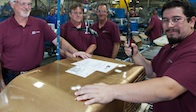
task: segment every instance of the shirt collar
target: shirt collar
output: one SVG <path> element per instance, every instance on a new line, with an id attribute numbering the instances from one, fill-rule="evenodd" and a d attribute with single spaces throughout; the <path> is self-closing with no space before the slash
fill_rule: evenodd
<path id="1" fill-rule="evenodd" d="M 72 23 L 70 20 L 70 24 L 69 24 L 71 28 L 76 28 Z M 82 24 L 81 28 L 85 28 L 85 23 L 83 21 Z"/>
<path id="2" fill-rule="evenodd" d="M 101 29 L 102 29 L 108 26 L 108 24 L 109 20 L 107 19 L 106 23 L 104 25 Z M 99 22 L 97 22 L 97 26 L 99 29 Z"/>
<path id="3" fill-rule="evenodd" d="M 21 26 L 21 24 L 20 26 L 16 20 L 15 21 L 14 15 L 14 13 L 11 17 L 11 20 L 14 26 L 14 27 L 18 27 Z M 27 23 L 25 27 L 28 26 L 32 25 L 33 23 L 32 24 L 33 20 L 32 22 L 32 17 L 30 16 L 29 15 Z"/>

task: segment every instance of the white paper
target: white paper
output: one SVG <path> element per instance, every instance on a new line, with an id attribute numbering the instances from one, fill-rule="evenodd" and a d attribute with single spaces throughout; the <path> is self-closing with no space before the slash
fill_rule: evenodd
<path id="1" fill-rule="evenodd" d="M 94 72 L 96 71 L 92 70 L 89 70 L 83 67 L 75 66 L 71 68 L 66 71 L 67 72 L 75 75 L 80 76 L 84 78 L 85 78 Z"/>
<path id="2" fill-rule="evenodd" d="M 119 65 L 117 63 L 107 62 L 109 61 L 104 61 L 93 59 L 88 58 L 90 59 L 85 59 L 71 64 L 73 64 L 74 65 L 83 67 L 87 68 L 91 70 L 99 71 L 105 73 L 106 73 L 113 69 L 117 66 Z"/>
<path id="3" fill-rule="evenodd" d="M 66 72 L 79 76 L 84 77 L 84 78 L 88 76 L 93 73 L 93 72 L 98 71 L 105 73 L 106 73 L 118 66 L 120 64 L 110 62 L 104 61 L 93 59 L 86 59 L 73 63 L 72 64 L 76 66 L 72 68 L 67 70 Z"/>

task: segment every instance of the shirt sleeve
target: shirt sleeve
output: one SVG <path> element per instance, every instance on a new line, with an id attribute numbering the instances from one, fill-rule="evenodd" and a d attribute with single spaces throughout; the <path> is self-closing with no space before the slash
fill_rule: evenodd
<path id="1" fill-rule="evenodd" d="M 45 41 L 49 41 L 52 42 L 57 36 L 57 35 L 46 22 L 44 25 L 44 39 Z"/>
<path id="2" fill-rule="evenodd" d="M 155 20 L 153 16 L 150 21 L 149 26 L 152 26 L 152 28 L 155 24 Z"/>
<path id="3" fill-rule="evenodd" d="M 3 50 L 3 41 L 2 43 L 3 33 L 1 29 L 0 31 L 0 58 Z M 0 30 L 2 27 L 3 25 L 0 24 Z M 1 57 L 0 59 L 1 61 Z"/>
<path id="4" fill-rule="evenodd" d="M 96 37 L 95 36 L 91 36 L 91 41 L 90 39 L 91 44 L 96 44 Z"/>

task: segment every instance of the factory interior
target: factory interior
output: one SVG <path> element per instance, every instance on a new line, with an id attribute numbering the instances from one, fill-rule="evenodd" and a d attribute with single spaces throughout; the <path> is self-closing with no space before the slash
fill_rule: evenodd
<path id="1" fill-rule="evenodd" d="M 63 23 L 66 23 L 66 21 L 69 21 L 69 16 L 67 16 L 69 11 L 69 5 L 75 2 L 79 2 L 83 4 L 85 13 L 84 17 L 84 21 L 88 21 L 89 25 L 92 25 L 96 20 L 95 8 L 98 3 L 103 1 L 107 3 L 109 3 L 108 4 L 110 8 L 109 15 L 108 19 L 109 18 L 118 25 L 120 32 L 121 36 L 121 40 L 122 42 L 126 41 L 126 38 L 128 31 L 131 33 L 133 41 L 138 45 L 140 50 L 144 56 L 148 59 L 152 59 L 154 55 L 158 52 L 161 47 L 162 46 L 168 43 L 163 32 L 161 39 L 155 40 L 155 44 L 151 47 L 150 42 L 148 35 L 144 33 L 145 30 L 148 26 L 152 13 L 152 12 L 155 8 L 158 12 L 158 15 L 161 20 L 161 9 L 162 5 L 167 1 L 163 0 L 105 0 L 98 0 L 100 1 L 94 0 L 61 0 L 61 5 L 64 9 L 65 15 L 64 13 L 65 18 Z M 49 14 L 50 10 L 50 8 L 56 6 L 57 8 L 57 0 L 32 0 L 33 5 L 32 8 L 31 15 L 40 18 L 45 19 L 48 14 Z M 6 19 L 12 15 L 12 9 L 10 8 L 8 0 L 1 0 L 0 3 L 0 22 Z M 47 62 L 53 61 L 55 60 L 54 56 L 56 55 L 55 50 L 55 48 L 48 43 L 46 43 L 46 51 L 44 56 L 46 60 L 43 61 L 43 65 L 49 63 Z M 124 52 L 124 48 L 120 47 L 118 54 L 116 58 L 117 59 L 125 61 L 129 60 L 125 53 Z M 130 25 L 126 24 L 128 23 L 127 19 L 127 8 L 128 8 L 128 10 L 133 9 L 136 16 L 134 17 L 129 17 L 129 19 Z M 195 8 L 195 1 L 193 0 L 189 0 Z M 130 31 L 126 29 L 129 27 Z"/>
<path id="2" fill-rule="evenodd" d="M 119 60 L 125 62 L 132 62 L 131 58 L 125 54 L 124 47 L 124 42 L 126 42 L 128 37 L 127 35 L 130 34 L 132 39 L 134 43 L 136 43 L 141 54 L 147 59 L 152 60 L 153 58 L 159 51 L 164 45 L 169 44 L 165 34 L 164 33 L 157 39 L 153 40 L 153 44 L 151 44 L 148 33 L 145 32 L 145 29 L 148 27 L 150 19 L 151 19 L 152 11 L 156 9 L 158 11 L 158 15 L 161 21 L 161 8 L 166 1 L 167 0 L 32 0 L 32 8 L 31 15 L 45 20 L 46 16 L 49 14 L 51 7 L 57 6 L 57 1 L 60 1 L 61 6 L 64 10 L 64 20 L 62 24 L 70 20 L 69 15 L 69 7 L 72 3 L 79 2 L 83 4 L 84 8 L 84 21 L 90 25 L 94 24 L 97 20 L 96 11 L 96 7 L 99 2 L 106 2 L 109 6 L 110 11 L 109 12 L 108 18 L 118 25 L 120 32 L 120 37 L 121 41 L 119 50 L 115 60 Z M 56 46 L 50 43 L 45 43 L 45 47 L 44 58 L 41 64 L 41 66 L 47 65 L 57 60 L 56 55 Z M 9 0 L 0 0 L 0 22 L 1 22 L 12 16 L 13 12 L 9 4 Z M 134 111 L 125 111 L 128 112 L 152 112 L 153 108 L 151 104 L 146 103 L 142 103 L 138 109 Z M 194 7 L 196 10 L 196 4 L 195 0 L 188 0 Z M 135 16 L 130 16 L 127 10 L 134 10 Z M 56 31 L 53 26 L 50 27 L 55 31 Z M 56 13 L 58 11 L 57 7 L 56 9 Z"/>
<path id="3" fill-rule="evenodd" d="M 148 36 L 144 34 L 144 31 L 147 27 L 148 26 L 151 15 L 153 9 L 157 9 L 159 13 L 159 18 L 160 16 L 161 7 L 165 2 L 165 0 L 126 0 L 126 3 L 125 2 L 124 0 L 106 0 L 110 8 L 109 18 L 118 25 L 121 34 L 121 38 L 122 42 L 126 41 L 127 29 L 128 26 L 127 21 L 127 14 L 126 16 L 127 8 L 126 4 L 127 2 L 128 6 L 128 10 L 133 9 L 137 15 L 136 17 L 129 17 L 130 26 L 131 32 L 133 39 L 139 46 L 140 51 L 143 52 L 143 56 L 144 54 L 146 58 L 152 59 L 152 58 L 157 52 L 160 48 L 160 46 L 151 47 L 150 49 L 149 42 Z M 84 20 L 90 22 L 88 23 L 93 24 L 96 20 L 96 16 L 94 7 L 96 7 L 97 3 L 103 1 L 105 2 L 105 0 L 98 0 L 100 1 L 94 0 L 61 0 L 61 5 L 64 7 L 66 19 L 65 17 L 64 22 L 69 21 L 69 16 L 66 16 L 67 14 L 68 15 L 70 3 L 71 4 L 75 2 L 79 2 L 83 4 L 85 9 L 86 9 Z M 31 15 L 37 17 L 44 19 L 46 18 L 50 11 L 50 8 L 56 6 L 57 4 L 57 0 L 32 0 L 33 4 L 32 8 Z M 12 15 L 12 11 L 9 5 L 9 4 L 8 0 L 1 0 L 0 3 L 0 21 L 2 21 L 6 19 Z M 43 62 L 43 64 L 47 63 L 51 61 L 54 61 L 55 59 L 54 57 L 56 53 L 55 53 L 53 47 L 52 49 L 50 45 L 46 44 L 46 48 L 45 59 Z M 126 61 L 128 57 L 124 54 L 124 48 L 120 46 L 119 52 L 116 58 L 117 59 Z M 164 42 L 158 43 L 159 44 L 165 44 L 167 40 L 164 39 Z M 146 52 L 144 51 L 149 50 Z"/>
<path id="4" fill-rule="evenodd" d="M 137 15 L 136 17 L 130 17 L 129 19 L 131 32 L 133 37 L 135 37 L 133 39 L 139 46 L 140 51 L 146 56 L 146 58 L 152 59 L 152 58 L 160 48 L 159 46 L 154 47 L 150 48 L 149 44 L 149 40 L 147 36 L 147 35 L 144 34 L 144 31 L 147 27 L 148 26 L 151 15 L 153 9 L 157 9 L 159 13 L 159 18 L 160 16 L 161 7 L 165 2 L 165 0 L 126 0 L 125 4 L 124 0 L 106 0 L 110 8 L 109 18 L 118 25 L 121 34 L 121 38 L 122 42 L 126 40 L 127 30 L 128 25 L 127 22 L 127 16 L 126 14 L 127 10 L 126 2 L 128 4 L 128 10 L 133 9 Z M 104 0 L 95 1 L 97 0 L 61 0 L 61 4 L 65 10 L 65 14 L 66 18 L 64 19 L 64 23 L 69 20 L 68 13 L 70 4 L 77 2 L 83 3 L 84 7 L 86 10 L 84 20 L 89 22 L 91 26 L 96 20 L 96 16 L 95 12 L 94 7 L 96 7 L 97 3 L 102 1 Z M 56 6 L 57 4 L 57 0 L 32 0 L 33 4 L 32 8 L 31 15 L 37 17 L 44 19 L 46 18 L 50 11 L 50 8 Z M 0 22 L 6 19 L 12 15 L 12 9 L 10 8 L 8 0 L 1 0 L 0 3 Z M 51 48 L 51 46 L 46 43 L 46 49 L 45 58 L 51 57 L 49 58 L 51 59 L 46 59 L 42 64 L 47 63 L 51 60 L 53 61 L 56 59 L 53 59 L 56 53 L 55 54 L 54 49 Z M 119 52 L 116 58 L 120 60 L 125 60 L 125 62 L 128 57 L 124 54 L 124 49 L 120 46 Z M 159 43 L 157 44 L 162 44 L 167 43 L 164 38 L 164 43 Z M 148 52 L 144 52 L 147 50 L 148 48 Z"/>

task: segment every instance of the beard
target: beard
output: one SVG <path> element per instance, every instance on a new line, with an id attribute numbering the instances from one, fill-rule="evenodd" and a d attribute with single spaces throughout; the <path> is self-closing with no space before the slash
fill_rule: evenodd
<path id="1" fill-rule="evenodd" d="M 25 17 L 25 18 L 29 16 L 30 15 L 30 11 L 21 11 L 20 16 Z"/>
<path id="2" fill-rule="evenodd" d="M 180 38 L 176 38 L 170 37 L 168 39 L 170 45 L 178 44 L 179 43 L 183 41 L 184 40 Z"/>
<path id="3" fill-rule="evenodd" d="M 168 36 L 167 34 L 167 37 L 170 45 L 172 45 L 177 44 L 183 41 L 183 38 L 181 37 L 177 37 L 179 38 L 174 37 L 171 35 Z M 177 29 L 169 28 L 171 29 L 167 29 L 166 32 L 166 33 L 171 31 L 174 32 L 178 32 L 176 33 L 180 34 L 180 31 Z"/>

